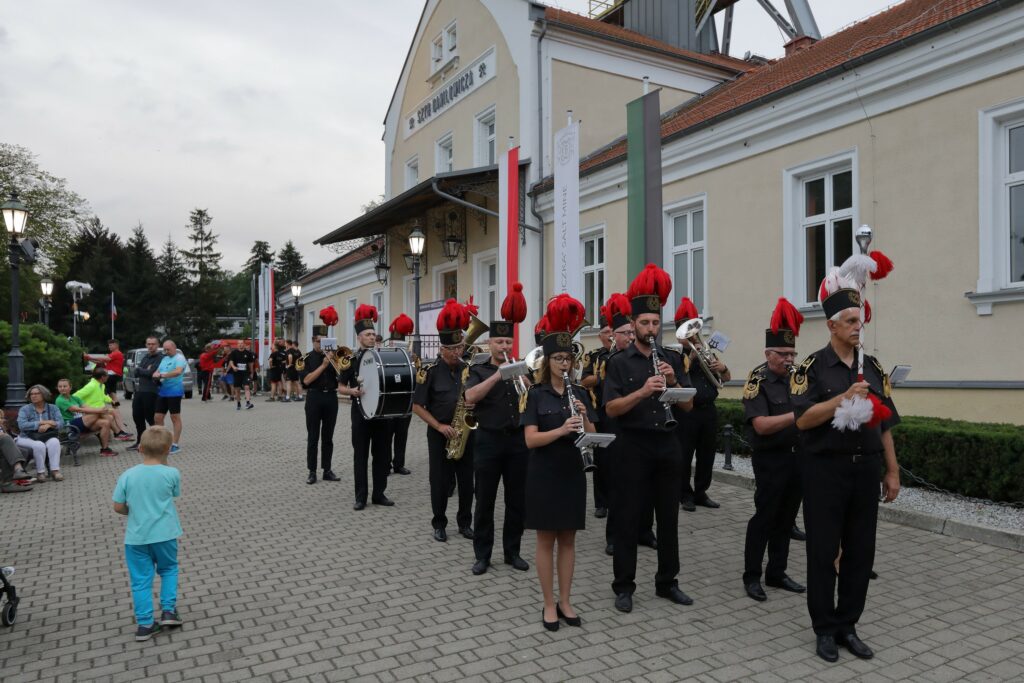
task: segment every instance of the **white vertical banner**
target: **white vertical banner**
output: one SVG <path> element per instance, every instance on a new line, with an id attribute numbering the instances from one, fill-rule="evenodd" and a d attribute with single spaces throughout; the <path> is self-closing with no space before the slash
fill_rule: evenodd
<path id="1" fill-rule="evenodd" d="M 266 337 L 266 331 L 265 327 L 266 319 L 265 312 L 267 300 L 266 298 L 267 282 L 267 265 L 262 263 L 258 280 L 257 295 L 257 334 L 256 334 L 258 349 L 254 350 L 257 356 L 260 367 L 264 367 L 265 361 L 265 353 L 266 345 L 264 341 Z"/>
<path id="2" fill-rule="evenodd" d="M 554 281 L 551 294 L 567 293 L 581 301 L 585 301 L 580 270 L 579 189 L 579 124 L 575 121 L 554 134 Z"/>

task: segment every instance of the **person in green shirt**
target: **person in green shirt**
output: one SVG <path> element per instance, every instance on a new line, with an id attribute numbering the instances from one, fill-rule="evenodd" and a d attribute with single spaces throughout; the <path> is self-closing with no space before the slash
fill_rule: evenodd
<path id="1" fill-rule="evenodd" d="M 126 431 L 120 413 L 112 407 L 110 396 L 106 394 L 105 382 L 107 374 L 107 370 L 97 367 L 92 372 L 92 379 L 72 395 L 79 398 L 86 407 L 97 408 L 111 408 L 107 414 L 111 420 L 115 438 L 122 441 L 134 440 L 134 436 Z"/>
<path id="2" fill-rule="evenodd" d="M 118 454 L 109 445 L 112 429 L 114 409 L 108 405 L 101 408 L 87 406 L 79 396 L 71 394 L 71 382 L 67 379 L 59 379 L 57 386 L 58 394 L 55 403 L 60 411 L 65 422 L 75 427 L 83 434 L 92 432 L 97 433 L 101 444 L 100 456 L 113 456 Z"/>

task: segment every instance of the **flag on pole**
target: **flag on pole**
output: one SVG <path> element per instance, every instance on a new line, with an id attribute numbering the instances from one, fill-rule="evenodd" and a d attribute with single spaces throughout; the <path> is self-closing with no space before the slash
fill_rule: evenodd
<path id="1" fill-rule="evenodd" d="M 117 321 L 118 314 L 115 302 L 115 297 L 113 292 L 111 292 L 110 299 L 110 310 L 109 312 L 111 321 Z"/>
<path id="2" fill-rule="evenodd" d="M 499 245 L 500 257 L 503 263 L 505 296 L 513 290 L 513 283 L 519 281 L 519 187 L 518 156 L 519 148 L 510 146 L 509 150 L 501 156 L 499 164 Z M 515 326 L 512 355 L 518 358 L 518 326 Z"/>
<path id="3" fill-rule="evenodd" d="M 655 90 L 627 104 L 627 186 L 628 190 L 627 207 L 627 281 L 637 276 L 647 263 L 661 264 L 664 258 L 662 232 L 662 188 L 659 90 Z"/>

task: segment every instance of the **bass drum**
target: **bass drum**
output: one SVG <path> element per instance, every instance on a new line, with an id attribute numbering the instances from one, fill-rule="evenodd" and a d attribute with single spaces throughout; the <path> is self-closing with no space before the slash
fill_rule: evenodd
<path id="1" fill-rule="evenodd" d="M 357 374 L 364 394 L 359 401 L 360 410 L 366 419 L 407 417 L 411 414 L 413 394 L 415 388 L 413 363 L 405 349 L 399 348 L 364 349 L 359 356 Z"/>

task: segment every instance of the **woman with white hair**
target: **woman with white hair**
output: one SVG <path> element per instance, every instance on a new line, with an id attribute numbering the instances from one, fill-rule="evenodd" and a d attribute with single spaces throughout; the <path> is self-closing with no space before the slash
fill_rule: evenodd
<path id="1" fill-rule="evenodd" d="M 48 402 L 52 396 L 46 387 L 36 384 L 29 388 L 26 394 L 27 404 L 20 408 L 18 416 L 18 425 L 20 432 L 16 441 L 17 445 L 31 448 L 35 461 L 37 471 L 36 480 L 41 483 L 47 481 L 47 460 L 52 477 L 56 481 L 62 481 L 64 477 L 60 472 L 60 453 L 61 449 L 58 432 L 65 425 L 58 407 Z"/>

